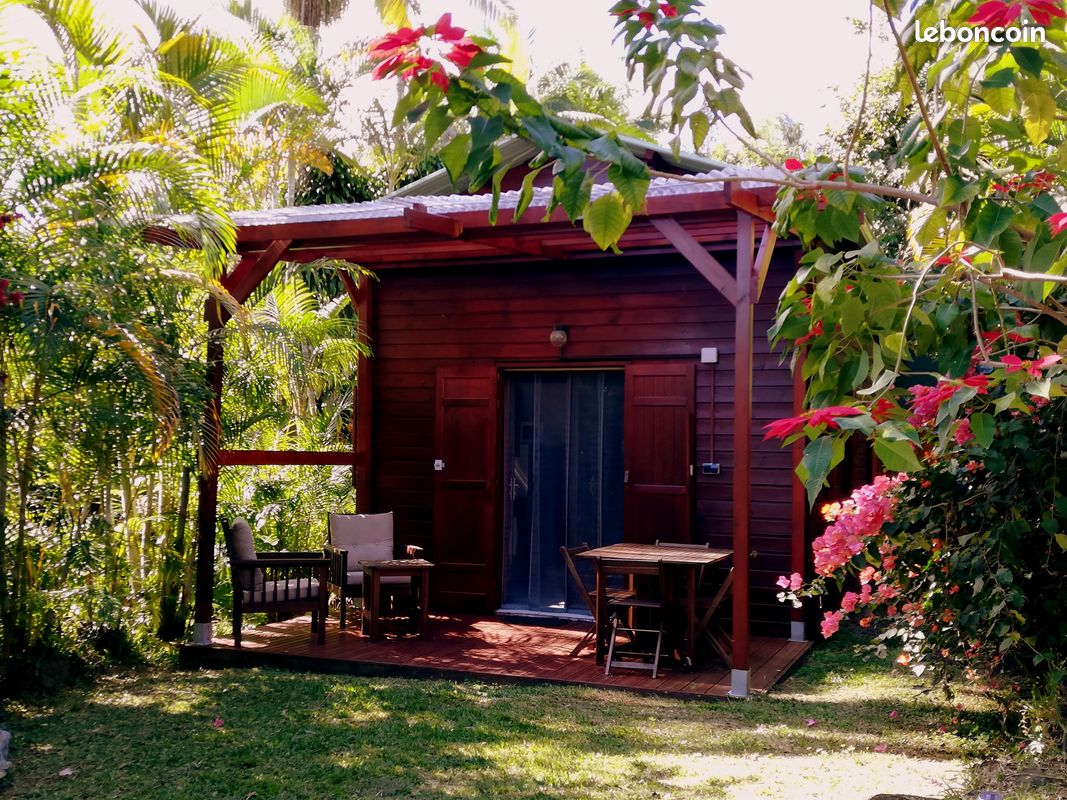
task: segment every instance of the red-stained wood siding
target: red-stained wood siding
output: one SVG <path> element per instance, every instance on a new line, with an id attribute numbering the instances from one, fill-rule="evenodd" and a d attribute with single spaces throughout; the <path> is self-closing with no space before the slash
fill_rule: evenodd
<path id="1" fill-rule="evenodd" d="M 691 360 L 696 370 L 696 404 L 693 539 L 728 548 L 731 544 L 732 396 L 733 310 L 701 276 L 681 257 L 620 258 L 568 263 L 497 266 L 458 264 L 448 269 L 379 271 L 374 296 L 372 346 L 374 350 L 373 475 L 375 510 L 394 510 L 397 541 L 433 547 L 435 375 L 439 367 L 493 364 L 502 367 L 532 364 L 563 368 L 596 363 L 619 365 L 647 359 Z M 787 631 L 790 610 L 777 601 L 776 576 L 788 572 L 792 510 L 790 450 L 762 440 L 762 425 L 792 413 L 792 378 L 776 353 L 771 353 L 766 337 L 780 289 L 793 273 L 794 250 L 780 246 L 755 317 L 752 546 L 759 554 L 752 564 L 752 617 L 755 628 L 780 634 Z M 547 342 L 554 323 L 568 326 L 569 341 L 562 353 Z M 718 347 L 718 364 L 699 364 L 701 347 Z M 699 465 L 710 460 L 723 465 L 719 476 L 702 476 Z M 725 267 L 734 268 L 730 254 L 718 254 Z"/>

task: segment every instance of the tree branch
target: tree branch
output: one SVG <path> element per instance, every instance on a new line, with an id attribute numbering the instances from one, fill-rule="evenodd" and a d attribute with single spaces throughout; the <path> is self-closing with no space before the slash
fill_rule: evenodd
<path id="1" fill-rule="evenodd" d="M 889 27 L 895 40 L 906 73 L 912 86 L 913 92 L 932 145 L 942 166 L 947 174 L 951 174 L 952 170 L 940 142 L 933 124 L 915 71 L 907 55 L 904 43 L 896 27 L 892 13 L 889 8 L 888 0 L 881 0 L 882 7 L 885 11 Z"/>
<path id="2" fill-rule="evenodd" d="M 926 205 L 939 206 L 938 201 L 933 196 L 896 187 L 856 182 L 851 180 L 837 181 L 806 181 L 791 177 L 781 178 L 766 176 L 742 175 L 726 175 L 714 177 L 695 175 L 683 175 L 650 169 L 650 176 L 699 183 L 734 183 L 749 181 L 779 186 L 786 186 L 803 190 L 814 189 L 850 191 L 900 199 Z"/>

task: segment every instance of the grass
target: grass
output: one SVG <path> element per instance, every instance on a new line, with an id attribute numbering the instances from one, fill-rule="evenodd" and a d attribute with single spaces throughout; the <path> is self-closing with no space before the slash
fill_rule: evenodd
<path id="1" fill-rule="evenodd" d="M 868 798 L 882 791 L 937 797 L 964 784 L 968 765 L 986 744 L 983 734 L 994 722 L 975 697 L 965 697 L 962 711 L 932 696 L 916 694 L 908 677 L 856 659 L 845 643 L 822 648 L 772 696 L 747 701 L 693 702 L 570 687 L 526 687 L 428 681 L 317 676 L 262 670 L 199 672 L 144 670 L 105 677 L 89 688 L 69 690 L 40 701 L 8 703 L 0 719 L 13 733 L 14 772 L 3 795 L 8 798 L 151 798 L 155 800 L 198 798 L 514 798 L 576 800 L 625 797 L 682 800 L 701 798 Z"/>

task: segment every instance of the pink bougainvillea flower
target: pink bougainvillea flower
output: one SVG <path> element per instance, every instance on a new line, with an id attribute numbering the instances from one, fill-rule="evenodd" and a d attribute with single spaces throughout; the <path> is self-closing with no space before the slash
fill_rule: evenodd
<path id="1" fill-rule="evenodd" d="M 784 589 L 788 589 L 795 592 L 803 586 L 803 577 L 798 573 L 794 572 L 789 576 L 780 576 L 776 582 L 778 586 Z"/>
<path id="2" fill-rule="evenodd" d="M 860 600 L 860 595 L 852 591 L 848 591 L 843 594 L 841 605 L 841 610 L 846 613 L 852 613 L 855 609 Z"/>
<path id="3" fill-rule="evenodd" d="M 1050 231 L 1053 236 L 1057 235 L 1067 228 L 1067 212 L 1060 212 L 1050 216 L 1047 221 Z"/>
<path id="4" fill-rule="evenodd" d="M 814 727 L 819 724 L 817 719 L 810 718 L 805 721 L 806 726 L 810 728 L 810 727 Z"/>
<path id="5" fill-rule="evenodd" d="M 829 638 L 837 632 L 843 615 L 841 611 L 829 611 L 824 613 L 824 617 L 820 624 L 821 632 L 824 638 Z"/>
<path id="6" fill-rule="evenodd" d="M 833 505 L 826 517 L 827 521 L 832 522 L 812 544 L 815 574 L 828 576 L 863 551 L 869 541 L 880 534 L 884 523 L 891 520 L 898 499 L 896 491 L 905 476 L 901 474 L 894 477 L 880 475 L 870 484 L 855 490 L 849 498 Z M 877 574 L 873 567 L 860 573 L 860 581 L 864 584 L 857 605 L 870 603 L 871 591 L 870 582 L 877 580 Z"/>
<path id="7" fill-rule="evenodd" d="M 879 753 L 883 753 L 887 752 L 888 748 L 887 744 L 883 743 L 878 743 L 872 748 L 874 752 Z"/>
<path id="8" fill-rule="evenodd" d="M 888 718 L 891 720 L 896 720 L 900 718 L 900 711 L 893 709 L 888 714 Z"/>
<path id="9" fill-rule="evenodd" d="M 965 446 L 975 437 L 971 427 L 969 419 L 964 419 L 958 425 L 954 433 L 954 439 L 957 444 L 961 446 Z"/>
<path id="10" fill-rule="evenodd" d="M 216 717 L 213 721 L 213 727 L 216 729 L 221 729 L 224 725 L 223 719 L 220 717 Z"/>
<path id="11" fill-rule="evenodd" d="M 805 165 L 799 160 L 795 158 L 790 158 L 785 160 L 784 165 L 785 168 L 790 171 L 797 171 L 805 168 Z"/>

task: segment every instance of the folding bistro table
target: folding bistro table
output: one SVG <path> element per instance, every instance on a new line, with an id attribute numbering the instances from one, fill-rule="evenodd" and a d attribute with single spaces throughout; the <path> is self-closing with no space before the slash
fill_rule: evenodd
<path id="1" fill-rule="evenodd" d="M 686 641 L 685 654 L 694 664 L 696 653 L 696 641 L 708 624 L 725 595 L 729 584 L 725 583 L 716 594 L 709 609 L 698 619 L 696 603 L 697 576 L 701 569 L 723 562 L 732 557 L 733 550 L 716 550 L 694 545 L 692 548 L 651 544 L 620 543 L 592 549 L 581 553 L 577 557 L 594 561 L 596 568 L 596 622 L 597 628 L 596 657 L 598 665 L 604 662 L 608 634 L 607 603 L 605 571 L 610 569 L 613 561 L 619 564 L 644 563 L 685 570 L 687 583 L 686 602 Z M 713 640 L 716 647 L 725 658 L 729 655 Z"/>

